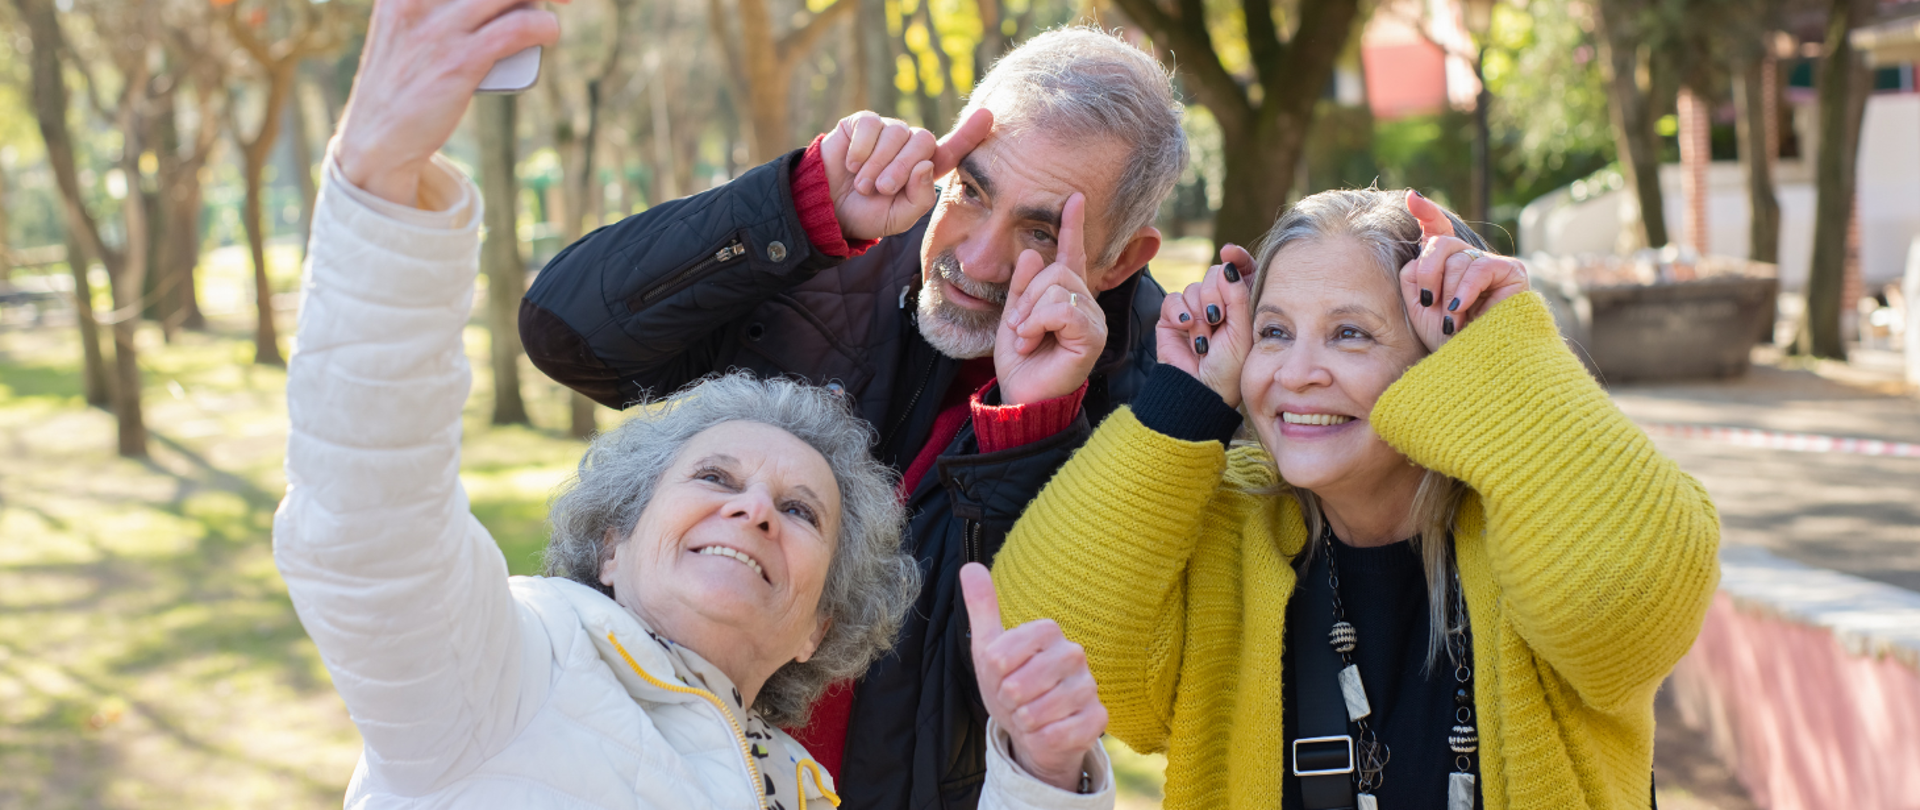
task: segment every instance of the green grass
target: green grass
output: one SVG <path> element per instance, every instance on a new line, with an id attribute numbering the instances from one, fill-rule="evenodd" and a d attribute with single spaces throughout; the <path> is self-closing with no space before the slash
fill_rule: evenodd
<path id="1" fill-rule="evenodd" d="M 285 485 L 282 469 L 286 432 L 283 371 L 253 365 L 243 260 L 216 253 L 203 282 L 216 329 L 209 333 L 185 333 L 168 346 L 152 328 L 139 335 L 152 459 L 138 462 L 114 456 L 114 418 L 82 402 L 78 335 L 70 326 L 0 327 L 0 808 L 338 807 L 358 753 L 359 738 L 296 616 L 270 556 L 271 517 Z M 559 389 L 526 366 L 524 390 L 538 428 L 487 426 L 491 397 L 485 330 L 476 325 L 467 335 L 476 381 L 467 410 L 463 473 L 476 513 L 497 537 L 514 573 L 536 573 L 548 496 L 571 471 L 583 445 L 562 435 L 567 403 Z M 274 252 L 281 282 L 290 277 L 298 252 L 283 247 Z M 295 322 L 287 312 L 280 325 L 289 334 Z"/>

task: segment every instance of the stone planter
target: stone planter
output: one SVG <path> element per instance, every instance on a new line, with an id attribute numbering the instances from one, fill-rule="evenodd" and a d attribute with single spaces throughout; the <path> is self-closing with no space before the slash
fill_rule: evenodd
<path id="1" fill-rule="evenodd" d="M 1636 380 L 1733 377 L 1745 374 L 1750 367 L 1750 351 L 1763 333 L 1770 333 L 1778 294 L 1778 280 L 1773 278 L 1723 277 L 1701 280 L 1649 285 L 1599 287 L 1582 290 L 1592 313 L 1584 345 L 1591 363 L 1608 383 Z"/>

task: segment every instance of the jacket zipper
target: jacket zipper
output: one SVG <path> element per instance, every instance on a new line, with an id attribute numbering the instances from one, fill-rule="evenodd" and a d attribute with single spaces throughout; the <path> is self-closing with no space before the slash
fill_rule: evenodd
<path id="1" fill-rule="evenodd" d="M 734 734 L 747 768 L 751 784 L 750 795 L 758 796 L 758 806 L 763 810 L 767 810 L 764 783 L 752 756 L 751 746 L 739 724 L 717 696 L 705 690 L 672 684 L 659 680 L 641 668 L 613 633 L 609 631 L 607 638 L 633 670 L 651 685 L 671 692 L 699 696 L 711 704 L 727 722 Z M 801 799 L 804 803 L 804 794 Z"/>
<path id="2" fill-rule="evenodd" d="M 683 289 L 707 271 L 745 254 L 745 249 L 742 243 L 736 239 L 716 251 L 708 260 L 704 260 L 644 291 L 639 298 L 643 307 Z"/>
<path id="3" fill-rule="evenodd" d="M 982 559 L 982 545 L 980 535 L 980 524 L 973 520 L 969 519 L 964 521 L 963 538 L 963 548 L 966 562 L 972 562 L 985 563 Z"/>
<path id="4" fill-rule="evenodd" d="M 897 433 L 911 418 L 918 401 L 930 384 L 933 371 L 938 362 L 938 357 L 928 364 L 919 384 L 900 418 L 889 431 L 882 443 L 882 447 L 890 446 L 891 442 Z M 907 493 L 907 497 L 911 497 L 911 493 Z"/>

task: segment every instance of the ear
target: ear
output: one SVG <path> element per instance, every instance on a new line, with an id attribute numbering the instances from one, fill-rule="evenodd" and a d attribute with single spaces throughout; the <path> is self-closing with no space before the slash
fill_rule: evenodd
<path id="1" fill-rule="evenodd" d="M 1162 244 L 1162 236 L 1158 229 L 1149 225 L 1138 229 L 1124 247 L 1111 267 L 1107 268 L 1105 275 L 1097 282 L 1097 292 L 1104 292 L 1120 285 L 1154 258 Z"/>
<path id="2" fill-rule="evenodd" d="M 599 570 L 599 582 L 609 587 L 613 587 L 616 573 L 619 565 L 619 551 L 624 545 L 611 529 L 606 532 L 603 541 L 602 559 Z"/>
<path id="3" fill-rule="evenodd" d="M 799 663 L 804 663 L 809 660 L 822 642 L 833 623 L 830 617 L 823 616 L 818 619 L 816 628 L 794 660 Z"/>

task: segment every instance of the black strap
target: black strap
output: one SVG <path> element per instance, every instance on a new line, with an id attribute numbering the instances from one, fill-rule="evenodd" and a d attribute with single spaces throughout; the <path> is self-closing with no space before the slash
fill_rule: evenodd
<path id="1" fill-rule="evenodd" d="M 1344 664 L 1323 633 L 1330 631 L 1335 621 L 1331 595 L 1320 595 L 1321 587 L 1302 587 L 1294 598 L 1303 600 L 1299 617 L 1303 622 L 1292 634 L 1295 670 L 1293 688 L 1298 717 L 1296 739 L 1289 747 L 1290 774 L 1318 771 L 1338 771 L 1330 773 L 1298 776 L 1303 810 L 1351 810 L 1356 804 L 1353 780 L 1354 742 L 1350 734 L 1345 704 L 1337 679 Z M 1329 583 L 1329 546 L 1315 552 L 1305 577 L 1305 583 Z M 1338 738 L 1319 742 L 1301 743 L 1316 738 Z"/>

